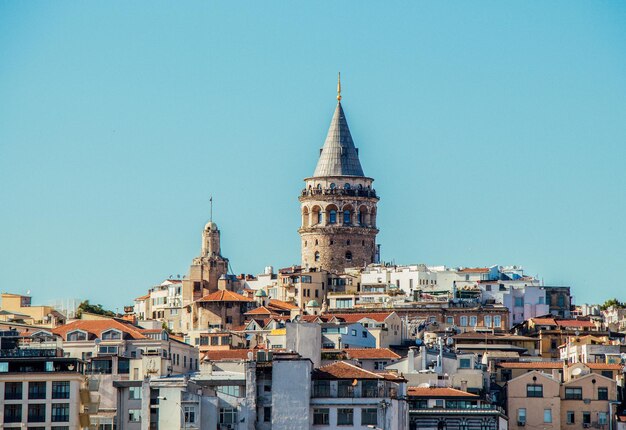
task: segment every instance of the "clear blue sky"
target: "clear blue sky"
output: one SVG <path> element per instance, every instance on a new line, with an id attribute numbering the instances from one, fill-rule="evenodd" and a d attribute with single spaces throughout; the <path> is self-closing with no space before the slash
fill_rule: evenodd
<path id="1" fill-rule="evenodd" d="M 67 297 L 86 298 L 111 308 L 122 307 L 171 274 L 186 274 L 190 260 L 200 252 L 200 232 L 209 215 L 209 195 L 215 196 L 214 218 L 222 230 L 222 247 L 235 272 L 260 273 L 265 265 L 284 266 L 299 262 L 299 195 L 304 178 L 312 173 L 334 109 L 336 73 L 342 71 L 344 107 L 366 174 L 375 178 L 380 197 L 379 220 L 383 259 L 403 263 L 462 265 L 520 264 L 549 284 L 573 286 L 577 302 L 599 302 L 613 295 L 626 300 L 620 278 L 626 259 L 626 25 L 626 2 L 513 2 L 267 2 L 22 2 L 0 2 L 0 265 L 3 291 L 31 292 L 36 303 Z"/>

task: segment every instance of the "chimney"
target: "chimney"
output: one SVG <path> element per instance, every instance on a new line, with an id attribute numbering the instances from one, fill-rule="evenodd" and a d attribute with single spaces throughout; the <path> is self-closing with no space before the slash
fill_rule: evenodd
<path id="1" fill-rule="evenodd" d="M 465 380 L 461 380 L 461 385 L 460 387 L 461 391 L 466 392 L 467 392 L 467 386 L 468 382 Z"/>
<path id="2" fill-rule="evenodd" d="M 410 373 L 414 373 L 415 371 L 415 347 L 409 347 L 407 358 L 408 363 L 407 372 Z"/>

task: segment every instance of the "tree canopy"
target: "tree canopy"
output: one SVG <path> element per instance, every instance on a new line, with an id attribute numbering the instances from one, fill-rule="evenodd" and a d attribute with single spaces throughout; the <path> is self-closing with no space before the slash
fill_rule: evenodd
<path id="1" fill-rule="evenodd" d="M 96 304 L 94 305 L 89 303 L 89 300 L 85 300 L 79 304 L 77 312 L 77 317 L 81 317 L 82 313 L 85 312 L 110 317 L 114 317 L 117 315 L 112 311 L 104 309 L 101 304 Z"/>

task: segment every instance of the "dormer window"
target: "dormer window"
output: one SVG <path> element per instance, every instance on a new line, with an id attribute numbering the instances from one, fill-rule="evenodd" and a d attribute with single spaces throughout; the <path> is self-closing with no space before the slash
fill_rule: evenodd
<path id="1" fill-rule="evenodd" d="M 87 340 L 87 333 L 83 331 L 79 330 L 74 330 L 76 331 L 69 332 L 67 335 L 67 341 L 83 341 Z"/>
<path id="2" fill-rule="evenodd" d="M 119 340 L 123 337 L 121 331 L 112 329 L 101 333 L 101 339 L 104 340 Z"/>

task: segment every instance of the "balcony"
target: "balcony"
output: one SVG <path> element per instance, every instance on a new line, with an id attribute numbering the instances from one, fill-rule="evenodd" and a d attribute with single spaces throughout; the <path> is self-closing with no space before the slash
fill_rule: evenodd
<path id="1" fill-rule="evenodd" d="M 360 190 L 356 189 L 350 189 L 336 188 L 334 189 L 303 189 L 301 194 L 303 197 L 310 196 L 345 196 L 356 197 L 377 198 L 376 191 L 372 189 L 369 190 L 365 189 Z"/>

